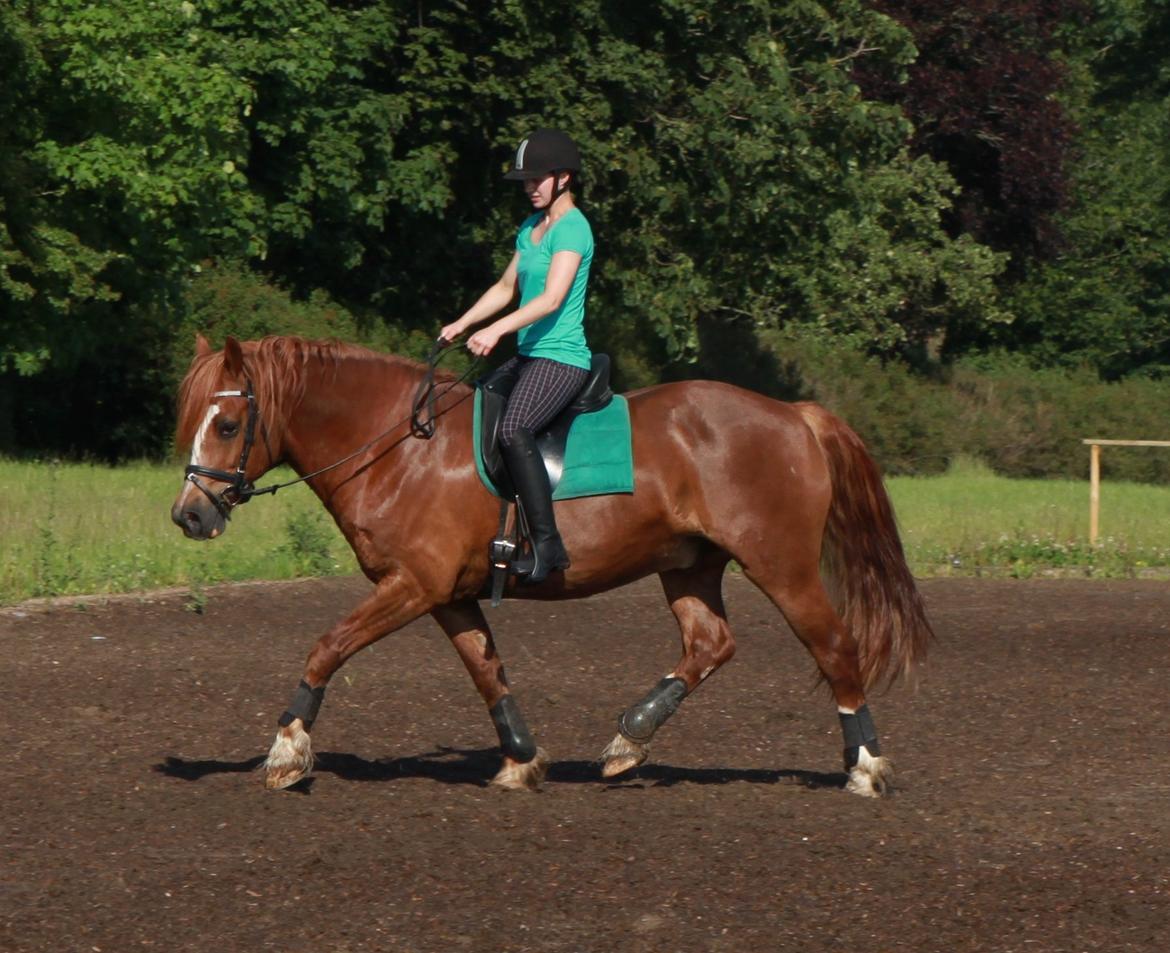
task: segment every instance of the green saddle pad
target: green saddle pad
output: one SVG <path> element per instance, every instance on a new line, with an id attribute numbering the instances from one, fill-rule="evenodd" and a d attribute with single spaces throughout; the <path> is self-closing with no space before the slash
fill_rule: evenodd
<path id="1" fill-rule="evenodd" d="M 616 394 L 608 405 L 599 410 L 578 415 L 572 422 L 568 435 L 561 478 L 553 493 L 554 500 L 618 493 L 633 493 L 634 485 L 631 431 L 628 404 L 624 397 Z M 500 491 L 488 477 L 481 454 L 481 411 L 482 393 L 477 389 L 475 393 L 472 438 L 477 471 L 483 484 L 496 496 L 501 496 Z"/>

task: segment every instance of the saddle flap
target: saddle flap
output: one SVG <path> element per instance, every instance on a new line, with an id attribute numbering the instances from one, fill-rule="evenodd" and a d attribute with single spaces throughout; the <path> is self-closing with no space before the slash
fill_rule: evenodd
<path id="1" fill-rule="evenodd" d="M 478 449 L 483 466 L 492 482 L 508 497 L 515 496 L 503 460 L 498 438 L 510 388 L 505 392 L 485 386 L 480 386 L 480 445 Z"/>

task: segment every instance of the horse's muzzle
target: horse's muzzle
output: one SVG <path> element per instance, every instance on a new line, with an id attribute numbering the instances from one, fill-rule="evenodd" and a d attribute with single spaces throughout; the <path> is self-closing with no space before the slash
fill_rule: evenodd
<path id="1" fill-rule="evenodd" d="M 206 500 L 197 498 L 193 494 L 183 493 L 172 507 L 171 514 L 172 521 L 182 529 L 186 537 L 193 539 L 212 539 L 222 534 L 226 527 L 226 522 L 220 512 Z"/>

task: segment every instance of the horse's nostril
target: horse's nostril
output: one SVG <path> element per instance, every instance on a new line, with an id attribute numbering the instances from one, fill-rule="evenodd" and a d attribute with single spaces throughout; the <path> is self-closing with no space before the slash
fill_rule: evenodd
<path id="1" fill-rule="evenodd" d="M 189 533 L 198 533 L 201 529 L 202 524 L 201 519 L 198 513 L 191 510 L 187 510 L 176 516 L 175 521 L 179 526 Z"/>

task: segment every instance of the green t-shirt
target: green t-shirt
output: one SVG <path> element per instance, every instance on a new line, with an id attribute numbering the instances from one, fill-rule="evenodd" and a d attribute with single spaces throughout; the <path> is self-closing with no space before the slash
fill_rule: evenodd
<path id="1" fill-rule="evenodd" d="M 587 287 L 594 246 L 592 232 L 588 221 L 579 209 L 573 208 L 550 226 L 537 246 L 532 243 L 531 232 L 540 221 L 543 213 L 533 214 L 522 223 L 516 240 L 521 307 L 544 291 L 552 256 L 559 251 L 571 251 L 580 255 L 581 259 L 575 278 L 560 308 L 538 321 L 518 330 L 519 352 L 524 356 L 547 358 L 586 369 L 591 367 L 591 353 L 586 343 L 583 325 Z"/>

